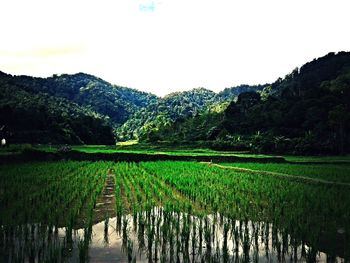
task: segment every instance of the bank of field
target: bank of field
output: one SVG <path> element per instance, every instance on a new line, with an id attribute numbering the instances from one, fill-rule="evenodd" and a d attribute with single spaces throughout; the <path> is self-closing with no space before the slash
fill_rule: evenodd
<path id="1" fill-rule="evenodd" d="M 339 258 L 350 259 L 350 206 L 349 187 L 336 185 L 312 184 L 286 178 L 226 169 L 203 163 L 170 161 L 131 163 L 59 161 L 1 165 L 0 170 L 0 260 L 63 262 L 78 256 L 81 263 L 98 255 L 97 249 L 112 247 L 111 253 L 121 251 L 127 261 L 139 260 L 168 262 L 172 259 L 182 262 L 242 262 L 266 260 L 316 261 L 324 256 L 332 262 Z M 348 180 L 341 168 L 349 169 L 349 166 L 306 166 L 302 165 L 288 166 L 279 164 L 278 172 L 303 171 L 304 176 L 315 177 L 323 167 L 323 176 L 334 176 L 333 180 Z M 102 238 L 97 238 L 98 229 L 102 229 Z M 97 240 L 103 240 L 103 245 L 96 245 Z M 113 247 L 118 239 L 121 247 Z M 265 167 L 277 167 L 267 163 Z M 107 256 L 112 254 L 101 253 Z"/>
<path id="2" fill-rule="evenodd" d="M 248 169 L 253 171 L 272 172 L 270 176 L 274 176 L 273 172 L 274 173 L 284 174 L 297 177 L 306 177 L 316 179 L 341 183 L 350 183 L 350 163 L 336 163 L 336 159 L 331 162 L 324 162 L 308 164 L 298 163 L 248 163 L 221 163 L 220 165 L 228 167 Z"/>

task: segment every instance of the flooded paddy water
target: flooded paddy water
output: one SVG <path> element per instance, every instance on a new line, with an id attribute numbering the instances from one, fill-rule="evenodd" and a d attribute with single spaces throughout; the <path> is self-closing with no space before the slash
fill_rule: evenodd
<path id="1" fill-rule="evenodd" d="M 229 219 L 219 214 L 210 215 L 199 217 L 180 212 L 168 211 L 161 207 L 155 207 L 151 210 L 118 217 L 107 218 L 103 221 L 82 229 L 72 229 L 65 227 L 53 227 L 37 224 L 1 228 L 1 258 L 3 262 L 162 262 L 347 262 L 340 256 L 308 246 L 308 241 L 298 239 L 275 227 L 272 223 L 235 220 Z"/>

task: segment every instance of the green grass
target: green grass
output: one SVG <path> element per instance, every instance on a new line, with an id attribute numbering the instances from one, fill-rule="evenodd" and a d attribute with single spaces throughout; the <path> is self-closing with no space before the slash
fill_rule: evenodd
<path id="1" fill-rule="evenodd" d="M 255 154 L 247 152 L 217 151 L 206 148 L 201 148 L 197 146 L 169 146 L 161 144 L 157 145 L 142 143 L 138 143 L 135 141 L 129 141 L 131 142 L 120 143 L 116 145 L 74 145 L 70 147 L 74 150 L 86 153 L 98 153 L 111 154 L 118 153 L 141 154 L 162 154 L 176 156 L 231 156 L 259 158 L 282 157 L 291 162 L 308 162 L 331 163 L 348 162 L 350 165 L 350 155 L 338 156 L 301 156 L 281 155 Z M 9 147 L 0 148 L 0 155 L 7 155 L 18 154 L 26 150 L 33 149 L 48 152 L 56 152 L 60 146 L 56 145 L 40 145 L 20 144 L 16 144 Z"/>
<path id="2" fill-rule="evenodd" d="M 223 163 L 222 165 L 226 166 L 244 168 L 260 171 L 264 171 L 281 173 L 296 176 L 308 177 L 330 181 L 343 182 L 350 183 L 350 164 L 338 164 L 334 163 L 320 164 L 291 164 L 263 163 Z"/>
<path id="3" fill-rule="evenodd" d="M 350 155 L 332 156 L 295 156 L 285 155 L 287 156 L 283 156 L 287 161 L 294 162 L 324 162 L 331 163 L 348 162 L 350 165 Z"/>
<path id="4" fill-rule="evenodd" d="M 252 154 L 244 152 L 217 151 L 204 148 L 202 149 L 187 149 L 165 148 L 157 148 L 150 146 L 147 148 L 143 146 L 143 148 L 131 147 L 119 147 L 99 145 L 86 145 L 80 146 L 72 146 L 72 149 L 78 151 L 88 153 L 107 153 L 105 154 L 114 153 L 119 153 L 142 154 L 159 154 L 179 156 L 232 156 L 245 157 L 264 158 L 275 157 L 271 155 L 256 154 Z M 49 152 L 48 146 L 43 146 L 38 148 Z"/>
<path id="5" fill-rule="evenodd" d="M 9 164 L 0 166 L 0 214 L 2 215 L 0 222 L 7 224 L 18 224 L 38 222 L 53 223 L 67 225 L 71 219 L 74 224 L 74 219 L 82 210 L 84 206 L 88 206 L 90 210 L 103 186 L 109 164 L 106 162 L 93 163 L 87 162 L 61 161 L 59 162 L 41 162 L 18 164 Z"/>

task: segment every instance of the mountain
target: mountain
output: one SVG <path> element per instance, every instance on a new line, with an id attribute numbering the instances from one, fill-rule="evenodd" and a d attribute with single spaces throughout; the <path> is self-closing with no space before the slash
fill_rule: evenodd
<path id="1" fill-rule="evenodd" d="M 138 139 L 142 141 L 171 141 L 177 143 L 202 142 L 216 149 L 243 150 L 262 152 L 309 154 L 314 153 L 342 153 L 350 151 L 350 52 L 331 53 L 307 63 L 299 69 L 297 68 L 283 78 L 277 79 L 274 83 L 254 86 L 242 85 L 226 89 L 218 93 L 202 88 L 173 93 L 161 98 L 151 94 L 128 88 L 116 86 L 94 76 L 82 73 L 71 75 L 64 74 L 59 76 L 55 75 L 49 78 L 37 78 L 26 76 L 13 76 L 0 72 L 0 132 L 10 137 L 13 142 L 106 144 L 113 143 L 115 134 L 118 140 Z"/>
<path id="2" fill-rule="evenodd" d="M 59 76 L 55 75 L 48 78 L 37 78 L 26 76 L 11 76 L 7 75 L 8 81 L 16 85 L 29 92 L 37 92 L 46 93 L 51 96 L 63 98 L 75 103 L 81 106 L 86 107 L 110 118 L 111 123 L 118 126 L 127 120 L 133 113 L 152 102 L 154 102 L 158 99 L 155 95 L 128 88 L 113 85 L 101 79 L 91 75 L 82 73 L 72 75 L 64 74 Z"/>
<path id="3" fill-rule="evenodd" d="M 140 138 L 145 136 L 149 133 L 154 133 L 161 127 L 166 125 L 180 118 L 184 118 L 195 115 L 199 111 L 203 109 L 209 102 L 213 100 L 215 93 L 209 90 L 203 88 L 199 88 L 188 91 L 172 93 L 160 99 L 156 102 L 151 104 L 137 112 L 125 123 L 116 131 L 119 139 L 123 140 L 135 138 Z"/>
<path id="4" fill-rule="evenodd" d="M 5 128 L 2 135 L 11 143 L 47 143 L 59 144 L 63 143 L 72 144 L 109 144 L 114 143 L 114 136 L 111 127 L 106 119 L 101 115 L 88 109 L 82 107 L 65 99 L 53 97 L 43 93 L 32 93 L 27 91 L 16 85 L 0 81 L 1 90 L 0 97 L 0 126 Z"/>
<path id="5" fill-rule="evenodd" d="M 195 116 L 204 111 L 213 108 L 224 110 L 229 101 L 242 92 L 253 90 L 262 90 L 263 86 L 251 86 L 245 85 L 226 89 L 218 94 L 203 88 L 199 88 L 183 92 L 176 92 L 160 98 L 152 94 L 129 88 L 113 85 L 97 77 L 85 73 L 54 75 L 48 78 L 38 78 L 27 76 L 13 76 L 0 71 L 0 87 L 2 91 L 0 109 L 1 125 L 6 125 L 13 135 L 14 142 L 69 143 L 94 143 L 111 142 L 111 139 L 101 139 L 99 135 L 93 136 L 97 132 L 83 125 L 89 136 L 82 134 L 78 127 L 72 123 L 80 123 L 73 118 L 88 119 L 92 118 L 91 122 L 97 122 L 93 126 L 101 126 L 117 129 L 117 138 L 123 140 L 136 138 L 147 139 L 160 129 L 182 119 Z M 40 119 L 43 125 L 29 125 Z M 51 131 L 50 127 L 56 127 L 56 132 Z M 41 112 L 41 116 L 36 116 L 34 112 Z M 25 100 L 26 107 L 20 108 Z M 60 121 L 58 126 L 54 118 Z M 3 115 L 12 116 L 9 119 Z"/>
<path id="6" fill-rule="evenodd" d="M 245 84 L 241 85 L 229 88 L 226 88 L 217 94 L 216 93 L 215 100 L 217 103 L 221 103 L 226 101 L 231 100 L 238 97 L 241 93 L 248 92 L 262 92 L 264 89 L 265 88 L 269 86 L 269 84 L 259 85 L 248 85 Z"/>
<path id="7" fill-rule="evenodd" d="M 134 113 L 143 107 L 159 99 L 154 95 L 128 88 L 116 86 L 94 76 L 82 73 L 71 75 L 64 74 L 59 76 L 55 75 L 49 78 L 36 78 L 28 76 L 14 76 L 0 72 L 0 126 L 6 125 L 9 133 L 13 134 L 12 138 L 14 142 L 66 143 L 109 144 L 114 142 L 114 136 L 111 128 L 121 125 Z"/>
<path id="8" fill-rule="evenodd" d="M 228 88 L 218 93 L 202 88 L 196 88 L 189 91 L 171 93 L 137 112 L 126 122 L 121 127 L 117 129 L 117 139 L 122 140 L 136 139 L 145 140 L 158 140 L 154 136 L 158 131 L 182 121 L 185 119 L 191 119 L 191 118 L 207 111 L 223 111 L 228 104 L 228 102 L 236 98 L 240 93 L 250 91 L 262 91 L 266 85 L 248 86 L 250 85 L 242 85 L 236 87 Z"/>
<path id="9" fill-rule="evenodd" d="M 223 112 L 205 112 L 198 115 L 181 120 L 159 130 L 156 136 L 161 140 L 171 140 L 179 142 L 192 142 L 198 140 L 211 141 L 211 145 L 219 149 L 244 150 L 250 150 L 258 152 L 305 153 L 338 153 L 349 152 L 350 144 L 350 52 L 331 53 L 307 63 L 299 69 L 295 69 L 284 78 L 280 78 L 270 85 L 265 85 L 259 93 L 252 91 L 240 93 L 237 99 L 230 102 Z"/>

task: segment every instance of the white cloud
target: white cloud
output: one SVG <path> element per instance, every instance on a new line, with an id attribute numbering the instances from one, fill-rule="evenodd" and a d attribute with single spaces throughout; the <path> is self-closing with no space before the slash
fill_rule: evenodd
<path id="1" fill-rule="evenodd" d="M 202 86 L 218 91 L 226 87 L 244 83 L 253 84 L 271 82 L 307 61 L 332 51 L 350 50 L 350 37 L 347 33 L 350 22 L 348 1 L 336 0 L 331 1 L 321 0 L 263 0 L 165 0 L 161 1 L 141 0 L 77 0 L 73 1 L 21 0 L 1 0 L 0 24 L 2 25 L 0 47 L 0 70 L 14 74 L 26 74 L 38 76 L 47 76 L 56 73 L 64 73 L 85 72 L 97 75 L 113 83 L 149 91 L 163 95 L 172 91 Z"/>

